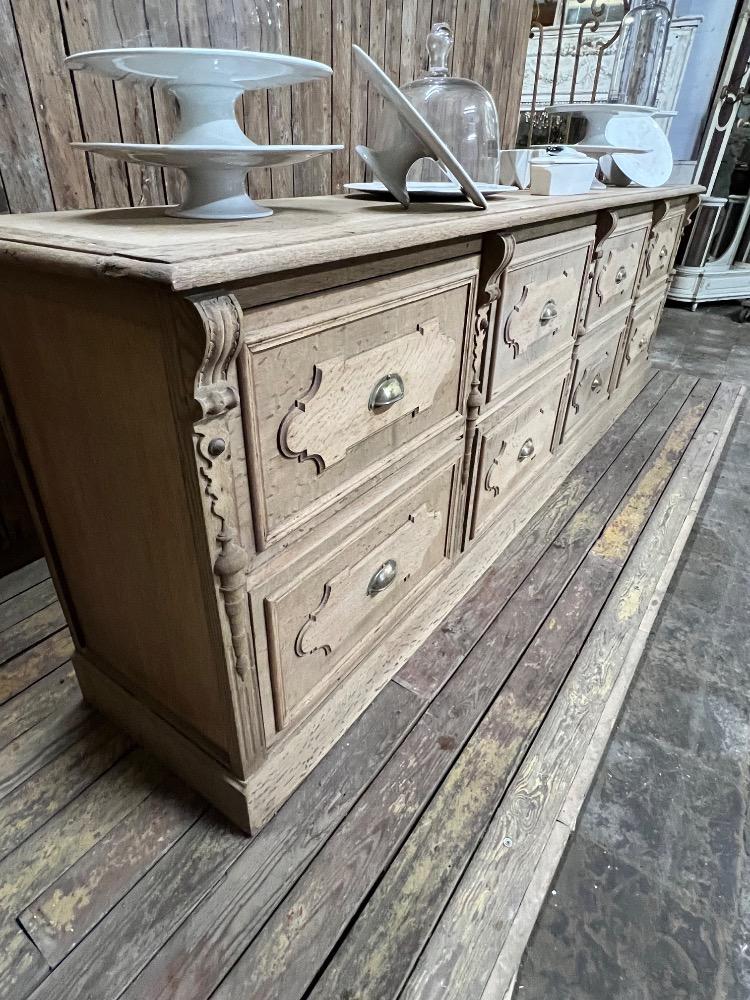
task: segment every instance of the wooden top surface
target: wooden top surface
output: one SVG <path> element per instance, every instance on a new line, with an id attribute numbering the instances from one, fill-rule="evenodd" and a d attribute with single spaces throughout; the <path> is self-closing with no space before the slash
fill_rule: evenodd
<path id="1" fill-rule="evenodd" d="M 337 196 L 327 196 L 268 201 L 275 215 L 263 219 L 215 223 L 169 218 L 161 208 L 133 208 L 72 211 L 8 216 L 0 226 L 0 255 L 41 267 L 94 272 L 111 276 L 132 276 L 163 282 L 178 290 L 188 290 L 345 259 L 408 248 L 416 245 L 469 236 L 605 209 L 694 194 L 703 190 L 694 184 L 671 187 L 614 189 L 567 197 L 536 197 L 520 191 L 492 199 L 484 212 L 464 203 L 414 203 L 407 212 L 397 204 Z"/>

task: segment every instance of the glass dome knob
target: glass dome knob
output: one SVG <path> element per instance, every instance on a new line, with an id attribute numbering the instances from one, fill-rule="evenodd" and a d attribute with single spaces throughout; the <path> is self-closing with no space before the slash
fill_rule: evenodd
<path id="1" fill-rule="evenodd" d="M 454 43 L 454 35 L 448 23 L 439 22 L 432 25 L 432 29 L 427 38 L 426 45 L 428 56 L 428 76 L 448 76 L 449 72 L 448 62 Z"/>

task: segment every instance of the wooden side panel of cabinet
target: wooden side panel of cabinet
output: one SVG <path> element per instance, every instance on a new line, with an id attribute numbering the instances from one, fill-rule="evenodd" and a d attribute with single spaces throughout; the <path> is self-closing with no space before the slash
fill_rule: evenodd
<path id="1" fill-rule="evenodd" d="M 15 468 L 7 436 L 0 425 L 0 576 L 7 574 L 40 557 L 42 553 L 41 546 L 32 517 Z"/>
<path id="2" fill-rule="evenodd" d="M 237 774 L 243 766 L 212 575 L 192 443 L 193 385 L 181 383 L 183 369 L 199 370 L 205 347 L 202 325 L 180 335 L 179 351 L 174 349 L 170 305 L 158 291 L 126 281 L 89 281 L 25 274 L 7 266 L 0 275 L 0 312 L 7 318 L 0 344 L 0 363 L 7 379 L 12 420 L 23 429 L 20 443 L 47 530 L 47 552 L 56 573 L 78 649 L 83 656 Z"/>

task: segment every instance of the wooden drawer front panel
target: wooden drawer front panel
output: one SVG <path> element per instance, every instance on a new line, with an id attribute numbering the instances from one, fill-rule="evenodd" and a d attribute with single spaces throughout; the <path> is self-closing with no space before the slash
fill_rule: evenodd
<path id="1" fill-rule="evenodd" d="M 505 274 L 501 295 L 495 314 L 493 352 L 489 381 L 488 400 L 497 397 L 511 385 L 518 385 L 519 376 L 530 376 L 557 352 L 569 350 L 574 336 L 582 286 L 587 273 L 594 231 L 593 226 L 571 232 L 534 240 L 519 245 Z"/>
<path id="2" fill-rule="evenodd" d="M 471 518 L 470 537 L 475 537 L 531 482 L 538 476 L 551 458 L 556 424 L 563 388 L 566 383 L 569 369 L 567 364 L 556 368 L 532 397 L 507 417 L 501 417 L 497 422 L 487 421 L 484 426 L 480 423 L 480 432 L 474 502 Z"/>
<path id="3" fill-rule="evenodd" d="M 678 211 L 668 214 L 654 228 L 645 259 L 644 270 L 641 287 L 641 292 L 652 287 L 669 276 L 673 263 L 682 229 L 684 218 L 684 208 Z"/>
<path id="4" fill-rule="evenodd" d="M 595 420 L 610 397 L 610 389 L 621 332 L 621 322 L 617 322 L 602 336 L 597 336 L 594 345 L 583 344 L 575 364 L 572 378 L 562 441 L 566 443 Z"/>
<path id="5" fill-rule="evenodd" d="M 395 464 L 427 437 L 463 420 L 465 366 L 477 271 L 478 258 L 469 258 L 306 298 L 295 311 L 293 302 L 263 310 L 257 318 L 264 341 L 249 344 L 244 369 L 256 529 L 260 548 L 392 471 Z"/>
<path id="6" fill-rule="evenodd" d="M 630 327 L 626 336 L 622 356 L 618 385 L 626 380 L 631 370 L 636 370 L 646 361 L 651 340 L 658 326 L 664 304 L 666 292 L 666 283 L 653 295 L 649 296 L 647 301 L 638 304 L 631 321 Z"/>
<path id="7" fill-rule="evenodd" d="M 449 561 L 454 487 L 459 477 L 457 466 L 450 466 L 413 491 L 408 500 L 395 503 L 356 536 L 301 575 L 297 574 L 263 599 L 276 726 L 281 728 L 310 709 L 334 684 L 352 663 L 351 652 L 365 638 L 370 649 L 380 629 L 413 599 L 427 577 Z"/>
<path id="8" fill-rule="evenodd" d="M 644 247 L 650 228 L 650 216 L 641 215 L 624 221 L 602 245 L 600 258 L 596 267 L 587 317 L 587 327 L 590 328 L 608 319 L 612 314 L 626 305 L 632 298 Z"/>

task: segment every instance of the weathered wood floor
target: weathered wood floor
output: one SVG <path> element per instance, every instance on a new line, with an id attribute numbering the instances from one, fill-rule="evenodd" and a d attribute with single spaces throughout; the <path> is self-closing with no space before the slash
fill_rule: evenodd
<path id="1" fill-rule="evenodd" d="M 43 562 L 34 564 L 0 582 L 0 998 L 47 1000 L 161 998 L 271 1000 L 502 999 L 611 729 L 639 654 L 736 412 L 739 388 L 661 371 L 497 562 L 426 642 L 263 831 L 252 841 L 237 832 L 117 730 L 83 706 L 69 662 L 71 643 Z"/>

